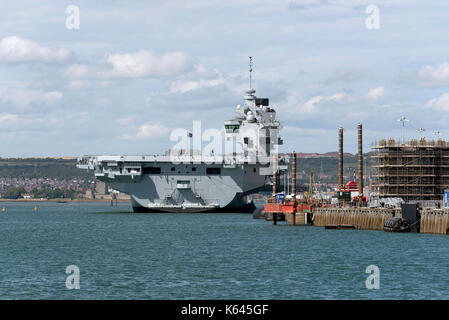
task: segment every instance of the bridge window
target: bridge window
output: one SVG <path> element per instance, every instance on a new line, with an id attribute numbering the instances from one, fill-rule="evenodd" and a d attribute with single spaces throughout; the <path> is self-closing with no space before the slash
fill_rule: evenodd
<path id="1" fill-rule="evenodd" d="M 268 106 L 269 104 L 269 99 L 267 98 L 256 98 L 255 101 L 256 106 L 260 106 L 260 105 L 264 106 Z"/>
<path id="2" fill-rule="evenodd" d="M 225 125 L 225 129 L 227 133 L 237 133 L 239 130 L 239 125 L 237 124 L 232 124 L 228 125 Z"/>

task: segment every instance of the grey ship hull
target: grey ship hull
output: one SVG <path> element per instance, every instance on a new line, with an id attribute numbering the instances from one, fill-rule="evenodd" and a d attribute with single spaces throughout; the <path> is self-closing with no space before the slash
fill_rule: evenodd
<path id="1" fill-rule="evenodd" d="M 134 212 L 177 212 L 181 213 L 216 212 L 253 212 L 255 208 L 254 203 L 245 201 L 246 195 L 264 189 L 266 176 L 261 172 L 264 168 L 259 164 L 229 164 L 183 163 L 176 165 L 170 162 L 162 161 L 149 161 L 141 162 L 124 160 L 113 163 L 109 157 L 107 161 L 102 161 L 102 171 L 95 173 L 96 178 L 108 184 L 111 188 L 130 195 Z"/>
<path id="2" fill-rule="evenodd" d="M 253 202 L 250 202 L 243 205 L 239 205 L 236 203 L 241 203 L 240 195 L 236 195 L 235 201 L 236 205 L 231 204 L 223 208 L 193 208 L 187 209 L 170 207 L 164 208 L 152 209 L 143 207 L 138 203 L 131 196 L 131 203 L 133 212 L 138 213 L 253 213 L 256 208 Z"/>

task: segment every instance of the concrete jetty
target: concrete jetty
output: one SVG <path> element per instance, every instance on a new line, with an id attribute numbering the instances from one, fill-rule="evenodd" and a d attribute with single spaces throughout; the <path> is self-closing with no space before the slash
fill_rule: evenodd
<path id="1" fill-rule="evenodd" d="M 355 229 L 378 230 L 383 230 L 385 221 L 390 218 L 395 217 L 401 217 L 401 209 L 397 208 L 317 208 L 313 216 L 313 222 L 314 226 L 321 226 L 323 227 L 327 226 L 352 225 Z"/>
<path id="2" fill-rule="evenodd" d="M 420 226 L 420 233 L 441 234 L 448 234 L 449 228 L 449 209 L 445 209 L 425 208 L 422 213 L 421 217 Z"/>
<path id="3" fill-rule="evenodd" d="M 295 223 L 292 225 L 302 225 L 311 224 L 318 227 L 326 227 L 330 229 L 349 229 L 350 226 L 355 229 L 366 230 L 384 230 L 385 221 L 391 218 L 403 218 L 402 212 L 401 208 L 364 208 L 357 207 L 353 208 L 349 207 L 344 208 L 330 207 L 316 208 L 313 214 L 305 212 L 295 213 Z M 442 209 L 432 208 L 424 208 L 421 214 L 421 218 L 414 223 L 419 226 L 419 233 L 438 234 L 449 234 L 449 208 Z M 284 212 L 285 221 L 292 222 L 293 214 L 289 212 Z M 313 216 L 309 224 L 307 216 Z"/>

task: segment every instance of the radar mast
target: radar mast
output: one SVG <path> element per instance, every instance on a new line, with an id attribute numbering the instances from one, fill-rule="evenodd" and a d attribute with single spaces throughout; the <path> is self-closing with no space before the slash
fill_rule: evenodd
<path id="1" fill-rule="evenodd" d="M 249 56 L 249 82 L 250 92 L 252 89 L 252 70 L 253 72 L 252 67 L 252 56 Z"/>

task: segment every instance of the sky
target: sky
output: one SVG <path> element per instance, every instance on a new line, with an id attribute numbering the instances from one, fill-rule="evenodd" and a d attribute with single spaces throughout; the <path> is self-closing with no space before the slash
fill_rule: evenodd
<path id="1" fill-rule="evenodd" d="M 193 121 L 201 120 L 203 129 L 211 128 L 222 129 L 224 120 L 234 118 L 236 106 L 243 103 L 243 96 L 249 86 L 248 57 L 253 56 L 253 86 L 258 97 L 268 97 L 283 125 L 281 135 L 284 141 L 281 152 L 330 152 L 338 149 L 338 127 L 345 127 L 345 152 L 357 153 L 356 125 L 361 121 L 364 129 L 364 152 L 370 151 L 371 143 L 382 138 L 402 138 L 402 127 L 398 119 L 405 115 L 410 121 L 405 124 L 405 138 L 449 138 L 449 25 L 447 1 L 398 0 L 244 0 L 122 1 L 109 0 L 89 1 L 0 0 L 0 121 L 1 157 L 60 156 L 79 156 L 85 154 L 161 154 L 177 143 L 170 140 L 170 133 L 177 128 L 191 130 Z"/>

